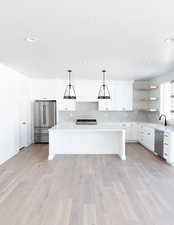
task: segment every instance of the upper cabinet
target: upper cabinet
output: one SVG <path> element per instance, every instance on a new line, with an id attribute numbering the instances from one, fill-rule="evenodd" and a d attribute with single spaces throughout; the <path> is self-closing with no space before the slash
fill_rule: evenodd
<path id="1" fill-rule="evenodd" d="M 101 82 L 94 80 L 77 80 L 79 81 L 74 81 L 73 84 L 74 85 L 77 98 L 76 100 L 64 100 L 63 97 L 65 89 L 67 82 L 65 81 L 60 81 L 58 86 L 57 87 L 57 97 L 58 95 L 57 101 L 58 105 L 57 106 L 58 110 L 63 111 L 75 111 L 76 109 L 76 101 L 89 102 L 99 102 L 99 111 L 132 111 L 133 109 L 133 82 L 131 81 L 112 81 L 107 83 L 109 88 L 111 99 L 107 100 L 98 100 L 98 94 Z"/>
<path id="2" fill-rule="evenodd" d="M 109 100 L 100 100 L 99 103 L 99 110 L 102 111 L 132 111 L 133 109 L 133 82 L 131 81 L 120 81 L 118 82 L 112 82 L 109 84 L 108 85 L 110 93 L 111 99 Z"/>
<path id="3" fill-rule="evenodd" d="M 57 106 L 57 110 L 60 111 L 75 111 L 76 109 L 76 101 L 74 100 L 64 99 L 66 100 L 63 99 L 59 101 Z"/>

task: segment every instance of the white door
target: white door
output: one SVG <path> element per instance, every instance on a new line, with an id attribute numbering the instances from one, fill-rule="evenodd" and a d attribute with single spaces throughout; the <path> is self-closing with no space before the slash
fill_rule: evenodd
<path id="1" fill-rule="evenodd" d="M 27 146 L 27 122 L 25 121 L 20 121 L 20 131 L 19 135 L 20 133 L 19 142 L 19 149 L 21 149 Z"/>
<path id="2" fill-rule="evenodd" d="M 28 109 L 29 106 L 28 103 L 25 98 L 21 98 L 19 102 L 20 103 L 19 112 L 19 149 L 20 149 L 27 146 L 28 138 Z"/>

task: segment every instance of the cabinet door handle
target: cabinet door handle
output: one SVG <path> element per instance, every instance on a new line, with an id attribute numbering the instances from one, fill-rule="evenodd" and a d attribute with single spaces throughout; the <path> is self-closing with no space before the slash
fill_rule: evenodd
<path id="1" fill-rule="evenodd" d="M 45 126 L 46 122 L 46 105 L 43 105 L 43 123 Z"/>
<path id="2" fill-rule="evenodd" d="M 170 137 L 168 135 L 164 135 L 164 137 Z"/>
<path id="3" fill-rule="evenodd" d="M 166 144 L 165 142 L 164 145 L 168 146 L 167 142 Z"/>

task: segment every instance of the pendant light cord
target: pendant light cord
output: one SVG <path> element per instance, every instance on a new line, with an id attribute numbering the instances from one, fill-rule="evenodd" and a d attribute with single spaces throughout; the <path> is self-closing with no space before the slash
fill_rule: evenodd
<path id="1" fill-rule="evenodd" d="M 70 94 L 71 89 L 70 91 L 71 87 L 71 74 L 72 70 L 68 70 L 69 76 L 69 97 L 71 93 Z"/>
<path id="2" fill-rule="evenodd" d="M 72 70 L 68 70 L 69 76 L 69 86 L 71 86 L 71 74 Z"/>
<path id="3" fill-rule="evenodd" d="M 107 71 L 103 70 L 102 73 L 103 71 L 103 85 L 105 85 L 105 72 Z"/>
<path id="4" fill-rule="evenodd" d="M 103 71 L 103 85 L 104 97 L 106 93 L 105 90 L 105 72 L 107 71 L 103 70 L 102 73 Z"/>

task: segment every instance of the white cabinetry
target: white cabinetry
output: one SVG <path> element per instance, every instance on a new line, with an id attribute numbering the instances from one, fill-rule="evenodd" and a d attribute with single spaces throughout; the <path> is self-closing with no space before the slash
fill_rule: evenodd
<path id="1" fill-rule="evenodd" d="M 165 131 L 164 134 L 163 149 L 164 150 L 163 154 L 163 158 L 167 160 L 166 161 L 170 164 L 174 166 L 174 132 L 172 131 Z"/>
<path id="2" fill-rule="evenodd" d="M 150 150 L 154 152 L 155 140 L 155 129 L 153 128 L 142 125 L 139 125 L 138 130 L 138 142 L 140 143 Z"/>
<path id="3" fill-rule="evenodd" d="M 126 141 L 129 142 L 136 142 L 137 140 L 137 124 L 135 123 L 122 123 L 120 124 L 121 128 L 125 129 L 126 133 Z"/>
<path id="4" fill-rule="evenodd" d="M 164 138 L 163 147 L 164 149 L 163 156 L 167 161 L 169 157 L 170 144 L 171 140 L 170 142 L 171 137 L 170 139 L 170 133 L 166 132 L 164 134 Z"/>
<path id="5" fill-rule="evenodd" d="M 99 110 L 102 111 L 108 110 L 111 111 L 131 111 L 133 108 L 133 83 L 132 81 L 128 82 L 128 81 L 123 82 L 112 82 L 109 84 L 108 85 L 110 93 L 111 99 L 109 100 L 100 100 L 99 103 Z"/>
<path id="6" fill-rule="evenodd" d="M 132 82 L 120 82 L 113 84 L 113 91 L 112 89 L 113 95 L 113 101 L 111 107 L 113 107 L 114 110 L 123 111 L 131 111 L 133 108 L 133 86 Z"/>
<path id="7" fill-rule="evenodd" d="M 58 108 L 59 111 L 75 111 L 76 107 L 76 102 L 74 100 L 62 99 L 63 100 L 59 101 Z"/>
<path id="8" fill-rule="evenodd" d="M 144 139 L 145 137 L 145 142 L 144 144 L 147 148 L 153 152 L 154 152 L 155 142 L 155 132 L 154 128 L 145 127 L 145 134 Z"/>
<path id="9" fill-rule="evenodd" d="M 107 99 L 105 100 L 99 100 L 99 111 L 111 111 L 111 99 Z"/>
<path id="10" fill-rule="evenodd" d="M 135 123 L 130 123 L 129 126 L 129 132 L 128 141 L 137 141 L 137 124 Z"/>
<path id="11" fill-rule="evenodd" d="M 163 157 L 165 158 L 167 162 L 174 166 L 174 132 L 165 132 L 164 135 L 164 153 Z"/>

